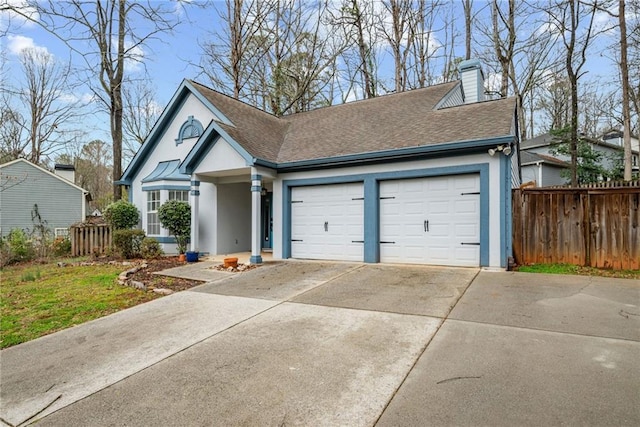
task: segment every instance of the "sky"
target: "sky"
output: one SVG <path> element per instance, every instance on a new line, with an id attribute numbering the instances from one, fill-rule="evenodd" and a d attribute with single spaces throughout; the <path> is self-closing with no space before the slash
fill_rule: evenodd
<path id="1" fill-rule="evenodd" d="M 201 53 L 200 43 L 210 38 L 212 33 L 220 29 L 221 23 L 216 11 L 212 8 L 204 9 L 198 7 L 189 0 L 176 1 L 156 0 L 165 2 L 173 11 L 174 16 L 180 23 L 172 34 L 162 36 L 162 40 L 152 41 L 139 52 L 144 61 L 144 68 L 141 64 L 129 63 L 125 70 L 132 76 L 144 77 L 146 71 L 156 92 L 156 104 L 163 108 L 185 77 L 198 80 L 205 84 L 209 83 L 204 76 L 199 76 L 197 67 L 190 64 L 198 63 Z M 28 48 L 42 49 L 61 61 L 78 61 L 77 56 L 71 55 L 67 46 L 46 30 L 35 24 L 22 21 L 13 16 L 10 21 L 12 25 L 11 30 L 0 37 L 2 56 L 2 72 L 7 84 L 13 84 L 22 78 L 17 57 L 21 49 Z M 607 83 L 615 80 L 618 72 L 617 68 L 605 50 L 602 54 L 590 55 L 587 67 L 589 78 Z M 108 116 L 98 115 L 84 123 L 91 136 L 87 140 L 95 139 L 110 140 L 108 129 Z M 81 87 L 72 93 L 62 95 L 72 99 L 89 100 L 93 97 L 87 89 Z M 0 14 L 0 28 L 5 29 L 9 20 L 6 14 Z M 615 34 L 610 34 L 599 41 L 604 44 L 613 42 Z M 602 14 L 598 18 L 603 25 L 612 18 Z M 457 54 L 463 55 L 463 40 L 461 36 Z M 19 5 L 22 0 L 0 0 L 0 5 L 3 1 Z M 473 4 L 481 8 L 484 2 L 476 0 Z M 382 67 L 391 65 L 385 61 Z M 223 3 L 218 2 L 216 6 L 221 7 Z"/>

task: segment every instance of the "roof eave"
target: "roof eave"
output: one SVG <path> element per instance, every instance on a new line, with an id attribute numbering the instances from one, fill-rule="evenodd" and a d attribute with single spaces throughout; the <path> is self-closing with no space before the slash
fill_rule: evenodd
<path id="1" fill-rule="evenodd" d="M 386 150 L 367 153 L 362 153 L 324 158 L 279 163 L 270 165 L 280 172 L 299 171 L 299 170 L 346 166 L 371 163 L 383 161 L 402 160 L 424 156 L 450 155 L 454 149 L 459 154 L 477 151 L 481 151 L 496 145 L 512 143 L 516 140 L 516 135 L 508 135 L 504 136 L 476 140 L 471 140 L 414 147 Z"/>

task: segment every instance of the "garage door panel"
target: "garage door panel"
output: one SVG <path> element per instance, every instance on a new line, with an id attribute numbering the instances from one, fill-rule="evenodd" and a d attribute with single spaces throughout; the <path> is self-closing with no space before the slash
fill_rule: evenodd
<path id="1" fill-rule="evenodd" d="M 479 266 L 479 247 L 475 245 L 462 245 L 461 243 L 479 243 L 479 174 L 467 175 L 412 179 L 380 182 L 380 240 L 397 243 L 380 245 L 381 262 L 420 263 Z"/>
<path id="2" fill-rule="evenodd" d="M 353 241 L 363 242 L 364 238 L 363 228 L 363 187 L 361 183 L 350 184 L 292 187 L 291 224 L 292 235 L 291 252 L 293 258 L 320 259 L 341 259 L 359 261 L 363 261 L 363 243 L 354 243 Z"/>

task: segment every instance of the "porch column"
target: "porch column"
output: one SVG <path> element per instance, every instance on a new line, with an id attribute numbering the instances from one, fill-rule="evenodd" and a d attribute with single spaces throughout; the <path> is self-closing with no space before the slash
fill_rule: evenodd
<path id="1" fill-rule="evenodd" d="M 255 169 L 253 167 L 251 173 L 252 171 L 251 179 L 252 183 L 251 187 L 252 207 L 251 237 L 252 249 L 250 260 L 250 264 L 258 264 L 262 263 L 261 250 L 261 200 L 262 180 L 262 176 L 256 173 Z"/>
<path id="2" fill-rule="evenodd" d="M 190 184 L 191 186 L 190 196 L 191 214 L 190 248 L 191 251 L 198 252 L 199 250 L 199 200 L 200 190 L 199 192 L 200 181 L 194 180 L 192 179 Z"/>

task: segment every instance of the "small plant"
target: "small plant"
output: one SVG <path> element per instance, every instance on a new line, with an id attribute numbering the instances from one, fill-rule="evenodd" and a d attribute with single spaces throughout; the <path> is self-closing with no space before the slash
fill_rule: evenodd
<path id="1" fill-rule="evenodd" d="M 172 235 L 175 236 L 179 253 L 181 254 L 185 253 L 190 234 L 191 216 L 191 209 L 189 204 L 183 201 L 171 200 L 162 204 L 158 210 L 158 217 L 163 227 L 169 230 Z"/>
<path id="2" fill-rule="evenodd" d="M 67 237 L 62 237 L 60 236 L 55 238 L 55 239 L 52 243 L 51 248 L 54 255 L 59 257 L 62 256 L 69 256 L 71 253 L 71 240 Z"/>
<path id="3" fill-rule="evenodd" d="M 148 259 L 153 259 L 161 257 L 164 253 L 158 241 L 154 238 L 149 237 L 145 237 L 142 241 L 141 246 L 141 254 L 143 258 Z"/>
<path id="4" fill-rule="evenodd" d="M 40 270 L 36 270 L 35 272 L 31 271 L 24 272 L 21 276 L 20 279 L 21 282 L 32 282 L 41 278 L 41 274 Z"/>
<path id="5" fill-rule="evenodd" d="M 115 230 L 130 229 L 138 224 L 140 216 L 139 210 L 132 204 L 124 200 L 120 200 L 113 203 L 109 204 L 105 210 L 104 215 L 106 222 Z"/>
<path id="6" fill-rule="evenodd" d="M 145 234 L 143 230 L 135 229 L 127 229 L 123 230 L 116 230 L 113 234 L 113 244 L 122 257 L 128 259 L 140 257 L 141 253 L 141 248 L 142 242 L 145 237 Z"/>
<path id="7" fill-rule="evenodd" d="M 36 252 L 32 241 L 24 230 L 20 229 L 12 229 L 3 241 L 2 246 L 2 264 L 5 265 L 13 263 L 31 260 L 35 258 Z"/>

